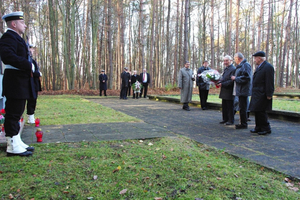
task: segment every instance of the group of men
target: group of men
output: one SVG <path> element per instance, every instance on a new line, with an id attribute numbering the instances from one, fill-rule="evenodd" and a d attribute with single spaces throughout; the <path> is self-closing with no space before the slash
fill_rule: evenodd
<path id="1" fill-rule="evenodd" d="M 216 86 L 221 88 L 219 96 L 222 100 L 222 120 L 219 124 L 234 125 L 234 114 L 238 110 L 234 108 L 234 100 L 237 98 L 240 118 L 240 123 L 235 125 L 236 129 L 248 129 L 248 115 L 251 110 L 255 115 L 255 128 L 250 130 L 251 133 L 256 133 L 260 135 L 271 134 L 271 129 L 266 110 L 267 111 L 272 110 L 272 98 L 274 91 L 274 67 L 266 61 L 266 55 L 264 51 L 259 51 L 252 55 L 256 66 L 254 74 L 252 76 L 252 70 L 251 66 L 244 57 L 242 53 L 239 52 L 234 55 L 234 59 L 236 66 L 233 65 L 233 59 L 228 55 L 224 56 L 223 61 L 225 67 L 220 80 L 216 85 Z M 178 80 L 178 85 L 181 90 L 181 103 L 183 103 L 183 109 L 189 111 L 190 109 L 188 105 L 191 101 L 194 77 L 191 69 L 189 69 L 190 63 L 186 62 L 184 67 L 179 71 Z M 204 81 L 201 77 L 197 77 L 197 84 L 199 91 L 201 106 L 203 110 L 207 110 L 207 98 L 210 84 Z M 201 74 L 204 70 L 209 70 L 208 61 L 204 61 L 203 66 L 199 68 L 197 74 Z M 249 96 L 251 96 L 251 100 L 249 104 Z"/>
<path id="2" fill-rule="evenodd" d="M 32 59 L 32 55 L 30 50 L 30 46 L 22 37 L 27 26 L 24 21 L 23 12 L 14 12 L 1 17 L 7 23 L 7 31 L 2 36 L 0 40 L 0 54 L 2 61 L 5 65 L 5 69 L 3 79 L 3 91 L 2 95 L 6 97 L 5 106 L 5 111 L 6 111 L 4 124 L 7 144 L 7 156 L 31 156 L 34 150 L 34 147 L 29 146 L 22 141 L 19 131 L 20 127 L 19 121 L 21 118 L 25 109 L 26 102 L 27 100 L 27 105 L 28 123 L 34 123 L 34 112 L 36 104 L 37 94 L 41 89 L 39 77 L 41 76 L 37 63 Z"/>
<path id="3" fill-rule="evenodd" d="M 136 70 L 133 71 L 132 76 L 130 71 L 128 71 L 128 67 L 125 67 L 124 70 L 121 75 L 122 84 L 121 86 L 120 99 L 128 100 L 127 96 L 130 96 L 131 91 L 131 87 L 133 91 L 133 99 L 137 99 L 142 97 L 142 93 L 144 98 L 148 97 L 147 96 L 148 86 L 150 83 L 150 76 L 145 67 L 143 70 L 143 72 L 138 75 Z"/>

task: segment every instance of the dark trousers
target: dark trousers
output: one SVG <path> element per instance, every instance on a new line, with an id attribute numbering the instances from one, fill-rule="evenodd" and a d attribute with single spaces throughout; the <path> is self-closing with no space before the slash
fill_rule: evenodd
<path id="1" fill-rule="evenodd" d="M 234 113 L 233 109 L 234 105 L 234 100 L 228 100 L 222 99 L 222 115 L 223 121 L 230 122 L 230 123 L 234 123 L 234 117 L 233 113 Z"/>
<path id="2" fill-rule="evenodd" d="M 201 108 L 206 108 L 207 106 L 207 101 L 209 90 L 200 90 L 200 86 L 199 88 L 199 92 L 200 100 Z"/>
<path id="3" fill-rule="evenodd" d="M 240 120 L 240 124 L 244 126 L 247 126 L 247 117 L 248 119 L 247 114 L 248 104 L 247 102 L 248 96 L 239 96 L 239 108 Z"/>
<path id="4" fill-rule="evenodd" d="M 144 99 L 145 97 L 146 99 L 147 95 L 148 83 L 141 83 L 143 84 L 143 88 L 142 86 L 140 96 L 141 97 L 143 93 L 144 95 Z M 143 92 L 144 90 L 144 93 Z"/>
<path id="5" fill-rule="evenodd" d="M 131 86 L 128 86 L 128 94 L 127 92 L 128 95 L 126 96 L 130 96 L 131 94 Z"/>
<path id="6" fill-rule="evenodd" d="M 34 113 L 35 112 L 37 99 L 31 98 L 33 99 L 27 99 L 27 114 L 29 115 L 33 115 Z"/>
<path id="7" fill-rule="evenodd" d="M 100 96 L 102 96 L 102 91 L 104 91 L 104 96 L 108 96 L 106 94 L 106 90 L 101 90 L 100 88 Z"/>
<path id="8" fill-rule="evenodd" d="M 25 109 L 26 101 L 26 99 L 13 99 L 7 98 L 5 104 L 5 112 L 6 110 L 4 125 L 5 129 L 6 137 L 12 137 L 18 134 L 20 128 L 19 121 Z"/>
<path id="9" fill-rule="evenodd" d="M 255 123 L 256 125 L 255 130 L 262 131 L 266 131 L 271 130 L 271 128 L 268 120 L 268 116 L 266 112 L 267 111 L 256 111 L 254 112 L 255 114 Z"/>
<path id="10" fill-rule="evenodd" d="M 122 87 L 121 92 L 121 94 L 120 98 L 122 99 L 126 99 L 127 97 L 127 95 L 128 87 Z"/>

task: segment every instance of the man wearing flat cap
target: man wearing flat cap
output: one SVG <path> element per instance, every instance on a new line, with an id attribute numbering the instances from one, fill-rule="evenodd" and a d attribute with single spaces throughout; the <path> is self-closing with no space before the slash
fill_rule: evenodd
<path id="1" fill-rule="evenodd" d="M 104 91 L 104 96 L 107 96 L 106 92 L 107 88 L 107 82 L 108 78 L 106 74 L 105 75 L 105 70 L 101 70 L 101 74 L 99 76 L 99 83 L 100 81 L 99 86 L 100 92 L 100 96 L 102 96 L 102 91 Z"/>
<path id="2" fill-rule="evenodd" d="M 261 135 L 271 134 L 271 129 L 266 111 L 272 110 L 272 98 L 274 91 L 274 68 L 271 64 L 266 61 L 265 52 L 259 51 L 253 54 L 254 62 L 257 66 L 253 76 L 252 94 L 251 101 L 249 107 L 250 111 L 255 112 L 255 128 L 249 131 L 252 133 L 257 133 Z"/>
<path id="3" fill-rule="evenodd" d="M 27 145 L 21 140 L 19 132 L 20 128 L 19 121 L 25 109 L 26 99 L 36 98 L 35 93 L 33 90 L 33 78 L 34 66 L 31 61 L 28 46 L 21 36 L 24 34 L 26 27 L 23 17 L 23 12 L 13 12 L 2 17 L 2 19 L 6 21 L 7 26 L 7 30 L 0 39 L 0 55 L 5 66 L 3 81 L 3 93 L 2 95 L 6 97 L 5 108 L 6 112 L 4 125 L 5 129 L 7 145 L 7 156 L 30 156 L 34 150 L 34 148 Z"/>

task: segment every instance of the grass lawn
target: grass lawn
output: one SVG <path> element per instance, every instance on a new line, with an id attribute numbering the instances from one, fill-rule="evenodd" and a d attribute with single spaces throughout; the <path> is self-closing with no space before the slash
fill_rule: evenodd
<path id="1" fill-rule="evenodd" d="M 273 110 L 283 110 L 295 112 L 300 112 L 300 101 L 296 99 L 290 99 L 276 98 L 274 99 L 273 100 Z M 216 103 L 220 103 L 222 102 L 218 95 L 213 94 L 208 96 L 208 102 Z M 193 95 L 192 98 L 193 101 L 200 101 L 199 95 Z M 172 97 L 180 99 L 180 95 L 175 95 L 171 96 L 167 96 L 169 97 Z"/>
<path id="2" fill-rule="evenodd" d="M 188 138 L 179 136 L 144 140 L 135 140 L 44 144 L 34 144 L 36 150 L 33 156 L 28 158 L 16 157 L 6 157 L 6 150 L 0 151 L 0 199 L 23 199 L 27 200 L 62 199 L 91 199 L 95 200 L 118 199 L 165 199 L 202 199 L 206 200 L 227 199 L 267 199 L 271 200 L 278 199 L 300 199 L 299 186 L 299 181 L 287 179 L 285 175 L 265 168 L 245 160 L 234 157 L 225 153 L 221 150 L 217 150 L 198 143 Z M 41 117 L 41 122 L 49 124 L 82 123 L 92 123 L 118 121 L 136 121 L 136 119 L 102 106 L 87 101 L 78 96 L 39 96 L 37 115 Z M 77 118 L 82 118 L 77 123 Z"/>
<path id="3" fill-rule="evenodd" d="M 39 95 L 37 102 L 37 107 L 35 113 L 35 117 L 40 119 L 42 125 L 48 125 L 71 124 L 77 124 L 98 123 L 121 122 L 136 122 L 141 121 L 125 114 L 103 106 L 99 104 L 91 102 L 79 96 L 73 95 Z"/>
<path id="4" fill-rule="evenodd" d="M 167 138 L 155 139 L 141 141 L 136 140 L 120 141 L 108 141 L 91 143 L 83 142 L 79 143 L 45 144 L 35 145 L 36 153 L 30 158 L 13 157 L 6 157 L 4 152 L 0 152 L 0 180 L 1 186 L 0 199 L 7 199 L 11 196 L 15 199 L 113 199 L 154 199 L 159 197 L 163 199 L 229 199 L 300 199 L 300 193 L 294 191 L 284 182 L 285 176 L 244 160 L 233 157 L 219 150 L 212 149 L 183 137 L 171 137 Z"/>

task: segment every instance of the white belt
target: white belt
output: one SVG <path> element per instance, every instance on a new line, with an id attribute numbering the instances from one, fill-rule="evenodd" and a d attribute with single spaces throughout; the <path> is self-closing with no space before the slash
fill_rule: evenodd
<path id="1" fill-rule="evenodd" d="M 5 69 L 10 69 L 19 70 L 21 70 L 17 68 L 10 65 L 5 65 Z"/>

